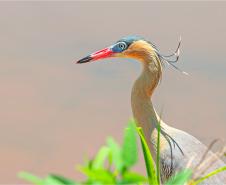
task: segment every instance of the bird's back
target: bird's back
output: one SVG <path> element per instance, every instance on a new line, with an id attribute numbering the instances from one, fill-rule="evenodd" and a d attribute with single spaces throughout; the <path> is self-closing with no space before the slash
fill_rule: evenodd
<path id="1" fill-rule="evenodd" d="M 170 177 L 173 173 L 180 171 L 189 165 L 190 169 L 195 169 L 199 163 L 204 154 L 207 150 L 207 147 L 203 144 L 197 139 L 191 135 L 185 132 L 171 127 L 163 123 L 162 125 L 164 130 L 166 130 L 169 135 L 176 141 L 182 150 L 184 154 L 182 154 L 178 147 L 172 144 L 173 160 L 173 166 L 171 160 L 171 152 L 170 147 L 168 143 L 164 138 L 164 136 L 161 136 L 160 152 L 162 179 L 164 181 Z M 210 159 L 216 162 L 210 166 L 210 161 L 203 164 L 202 170 L 207 169 L 202 176 L 203 176 L 212 171 L 218 168 L 222 167 L 226 165 L 222 160 L 218 159 L 216 155 L 213 152 L 209 151 L 205 159 Z M 226 172 L 222 172 L 204 181 L 203 184 L 207 185 L 220 184 L 220 185 L 224 184 L 226 185 Z M 154 141 L 156 137 L 156 133 L 154 133 L 152 139 Z M 174 170 L 171 172 L 171 164 Z M 194 172 L 197 173 L 199 172 Z"/>

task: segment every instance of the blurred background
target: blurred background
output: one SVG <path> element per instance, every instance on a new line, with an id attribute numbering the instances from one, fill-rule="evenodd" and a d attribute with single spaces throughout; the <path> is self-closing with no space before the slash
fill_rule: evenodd
<path id="1" fill-rule="evenodd" d="M 188 132 L 207 144 L 216 138 L 226 139 L 226 63 L 225 59 L 226 47 L 226 2 L 220 2 L 82 2 L 0 2 L 0 167 L 0 184 L 7 184 L 23 183 L 15 176 L 20 170 L 27 170 L 41 176 L 50 172 L 57 173 L 73 178 L 81 178 L 81 175 L 75 172 L 75 165 L 83 163 L 86 157 L 92 157 L 108 136 L 114 136 L 118 141 L 122 140 L 123 130 L 128 120 L 132 115 L 130 105 L 130 95 L 132 84 L 139 74 L 141 69 L 138 62 L 131 60 L 110 59 L 99 62 L 81 65 L 71 63 L 90 53 L 112 44 L 122 37 L 129 35 L 140 35 L 154 43 L 162 53 L 167 54 L 172 52 L 176 49 L 180 35 L 182 36 L 182 50 L 178 66 L 191 75 L 185 76 L 169 66 L 165 68 L 162 81 L 155 92 L 153 100 L 158 111 L 163 110 L 163 118 L 166 123 Z M 142 171 L 143 163 L 137 168 Z"/>

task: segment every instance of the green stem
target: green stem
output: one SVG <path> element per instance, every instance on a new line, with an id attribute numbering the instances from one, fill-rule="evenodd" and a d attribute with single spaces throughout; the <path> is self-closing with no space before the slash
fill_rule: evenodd
<path id="1" fill-rule="evenodd" d="M 158 184 L 160 184 L 160 133 L 161 131 L 160 122 L 159 120 L 157 127 L 157 132 L 158 130 L 157 134 L 158 132 L 157 137 L 157 158 L 156 162 L 157 176 Z"/>
<path id="2" fill-rule="evenodd" d="M 211 172 L 205 176 L 203 177 L 202 177 L 196 181 L 192 183 L 192 185 L 196 185 L 200 183 L 208 178 L 210 178 L 210 177 L 219 173 L 226 170 L 226 166 L 219 168 L 215 170 L 212 172 Z"/>

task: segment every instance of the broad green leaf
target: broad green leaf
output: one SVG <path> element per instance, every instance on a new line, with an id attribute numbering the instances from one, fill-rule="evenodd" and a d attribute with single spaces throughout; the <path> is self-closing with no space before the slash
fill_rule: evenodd
<path id="1" fill-rule="evenodd" d="M 204 181 L 205 183 L 205 180 L 221 172 L 226 171 L 226 166 L 219 168 L 211 172 L 205 176 L 192 183 L 192 185 L 196 185 Z"/>
<path id="2" fill-rule="evenodd" d="M 79 170 L 80 171 L 84 174 L 92 181 L 93 181 L 97 183 L 100 182 L 98 183 L 110 184 L 114 184 L 115 182 L 115 178 L 109 171 L 102 169 L 91 169 L 84 167 L 80 167 Z"/>
<path id="3" fill-rule="evenodd" d="M 110 151 L 109 147 L 104 146 L 104 147 L 101 148 L 95 158 L 92 163 L 92 167 L 93 169 L 97 169 L 104 168 L 104 163 L 107 158 L 108 158 Z"/>
<path id="4" fill-rule="evenodd" d="M 168 181 L 167 182 L 165 185 L 183 185 L 187 183 L 190 178 L 192 174 L 192 170 L 188 169 L 186 169 L 182 171 L 177 173 L 175 176 L 171 177 L 172 178 Z"/>
<path id="5" fill-rule="evenodd" d="M 127 127 L 124 132 L 124 139 L 122 149 L 122 159 L 124 164 L 126 168 L 128 168 L 132 166 L 137 162 L 138 158 L 138 153 L 136 137 L 136 126 L 134 121 L 132 120 L 130 120 Z"/>
<path id="6" fill-rule="evenodd" d="M 44 183 L 43 179 L 40 178 L 30 173 L 26 172 L 20 172 L 18 175 L 18 177 L 31 183 L 35 185 L 44 185 L 44 184 L 43 181 Z"/>
<path id="7" fill-rule="evenodd" d="M 141 128 L 137 128 L 138 133 L 140 137 L 143 153 L 146 167 L 146 169 L 147 173 L 149 182 L 150 185 L 154 185 L 158 184 L 157 176 L 156 174 L 155 165 L 151 154 L 143 133 Z"/>
<path id="8" fill-rule="evenodd" d="M 119 146 L 115 141 L 114 139 L 110 137 L 110 138 L 107 139 L 107 144 L 110 149 L 110 153 L 112 162 L 115 166 L 116 170 L 120 172 L 123 170 L 124 164 L 123 166 L 123 161 L 121 155 L 121 150 Z"/>

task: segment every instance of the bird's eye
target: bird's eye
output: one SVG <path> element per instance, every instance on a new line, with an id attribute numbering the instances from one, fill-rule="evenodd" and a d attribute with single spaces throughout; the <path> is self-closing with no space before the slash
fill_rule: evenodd
<path id="1" fill-rule="evenodd" d="M 119 44 L 118 42 L 118 47 L 122 50 L 126 49 L 127 46 L 125 42 L 120 42 Z"/>
<path id="2" fill-rule="evenodd" d="M 126 50 L 128 46 L 127 45 L 125 42 L 119 42 L 115 44 L 111 47 L 111 48 L 113 52 L 118 53 L 119 53 L 125 50 L 125 48 Z"/>

